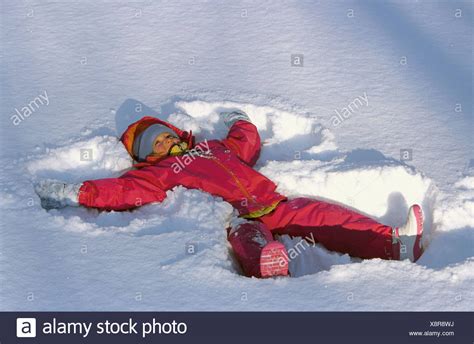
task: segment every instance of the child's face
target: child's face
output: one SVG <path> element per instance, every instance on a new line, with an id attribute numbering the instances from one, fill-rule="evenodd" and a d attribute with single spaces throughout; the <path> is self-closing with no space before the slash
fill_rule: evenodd
<path id="1" fill-rule="evenodd" d="M 156 137 L 154 144 L 153 150 L 153 154 L 160 157 L 168 155 L 173 145 L 180 143 L 181 141 L 176 135 L 170 132 L 163 132 Z"/>

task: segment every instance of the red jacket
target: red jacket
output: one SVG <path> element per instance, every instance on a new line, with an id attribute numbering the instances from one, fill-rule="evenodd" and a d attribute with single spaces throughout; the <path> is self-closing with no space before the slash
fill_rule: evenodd
<path id="1" fill-rule="evenodd" d="M 252 168 L 259 156 L 261 143 L 257 129 L 252 123 L 240 120 L 231 127 L 226 139 L 200 142 L 196 146 L 192 146 L 192 135 L 182 131 L 165 122 L 150 117 L 146 117 L 131 125 L 124 134 L 121 139 L 127 150 L 133 156 L 131 152 L 134 136 L 139 134 L 140 129 L 154 123 L 158 123 L 166 125 L 181 137 L 189 142 L 192 149 L 185 155 L 173 157 L 169 156 L 159 161 L 154 161 L 138 164 L 139 169 L 129 171 L 118 178 L 114 178 L 86 181 L 80 189 L 79 202 L 83 206 L 107 210 L 128 210 L 148 203 L 163 201 L 166 196 L 166 191 L 180 185 L 190 189 L 199 189 L 213 195 L 221 197 L 239 211 L 240 216 L 251 217 L 257 217 L 274 209 L 278 203 L 286 198 L 275 191 L 276 185 L 270 180 Z"/>

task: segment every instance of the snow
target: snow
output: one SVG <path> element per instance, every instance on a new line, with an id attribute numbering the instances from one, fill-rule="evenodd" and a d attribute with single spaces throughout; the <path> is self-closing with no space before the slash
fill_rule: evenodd
<path id="1" fill-rule="evenodd" d="M 472 4 L 468 2 L 295 2 L 198 2 L 185 0 L 156 2 L 2 2 L 1 102 L 2 106 L 0 198 L 1 219 L 0 254 L 0 310 L 473 310 L 474 251 L 474 174 L 472 130 Z M 416 264 L 405 261 L 362 260 L 328 251 L 319 245 L 302 244 L 300 238 L 279 237 L 288 248 L 301 250 L 290 262 L 291 278 L 260 279 L 242 277 L 228 245 L 225 230 L 234 213 L 231 206 L 218 197 L 180 187 L 168 192 L 165 202 L 145 206 L 132 212 L 101 212 L 79 208 L 45 211 L 34 192 L 32 183 L 48 178 L 79 184 L 82 180 L 119 176 L 133 163 L 116 137 L 132 119 L 147 115 L 158 116 L 194 133 L 199 140 L 225 137 L 226 129 L 217 113 L 232 109 L 245 110 L 260 131 L 264 148 L 256 168 L 278 184 L 278 191 L 291 197 L 306 196 L 322 198 L 354 208 L 394 227 L 404 223 L 409 205 L 421 203 L 426 219 L 425 253 Z M 16 126 L 10 117 L 44 93 L 49 103 L 40 104 Z M 356 107 L 339 125 L 334 125 L 334 115 L 366 95 L 368 102 Z M 304 67 L 291 67 L 291 54 L 304 54 Z M 400 150 L 411 150 L 412 160 L 401 161 Z M 463 16 L 454 16 L 460 8 Z"/>

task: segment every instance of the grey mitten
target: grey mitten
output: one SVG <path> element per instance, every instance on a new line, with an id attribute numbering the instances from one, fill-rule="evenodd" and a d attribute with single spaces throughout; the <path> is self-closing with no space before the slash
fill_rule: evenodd
<path id="1" fill-rule="evenodd" d="M 35 185 L 35 191 L 40 198 L 41 202 L 41 206 L 45 209 L 56 209 L 63 208 L 67 206 L 79 206 L 78 198 L 79 196 L 79 190 L 82 184 L 67 184 L 62 182 L 51 180 L 44 180 Z"/>
<path id="2" fill-rule="evenodd" d="M 251 122 L 251 121 L 247 114 L 240 110 L 239 111 L 225 112 L 221 112 L 220 115 L 224 120 L 225 125 L 229 128 L 236 122 L 240 120 L 245 120 L 243 121 Z"/>

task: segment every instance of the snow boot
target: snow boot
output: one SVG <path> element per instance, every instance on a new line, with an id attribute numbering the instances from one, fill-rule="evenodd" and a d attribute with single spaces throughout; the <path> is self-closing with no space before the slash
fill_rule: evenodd
<path id="1" fill-rule="evenodd" d="M 410 207 L 408 214 L 407 221 L 404 226 L 395 228 L 395 235 L 394 239 L 399 242 L 400 252 L 400 260 L 408 259 L 412 262 L 416 262 L 420 257 L 424 250 L 422 245 L 423 223 L 423 215 L 421 207 L 416 204 Z"/>
<path id="2" fill-rule="evenodd" d="M 288 275 L 288 257 L 287 252 L 285 246 L 281 243 L 277 241 L 272 241 L 265 245 L 262 250 L 260 256 L 260 273 L 261 277 L 286 276 Z"/>
<path id="3" fill-rule="evenodd" d="M 242 268 L 245 275 L 249 277 L 261 277 L 288 276 L 288 257 L 284 244 L 274 240 L 272 234 L 263 223 L 255 221 L 242 221 L 241 223 L 233 224 L 229 230 L 228 239 L 233 249 L 235 255 Z"/>

